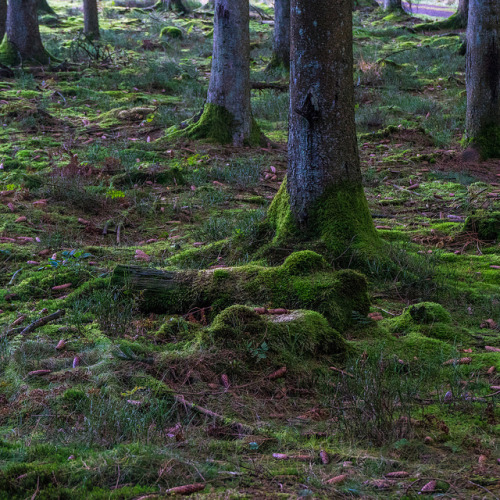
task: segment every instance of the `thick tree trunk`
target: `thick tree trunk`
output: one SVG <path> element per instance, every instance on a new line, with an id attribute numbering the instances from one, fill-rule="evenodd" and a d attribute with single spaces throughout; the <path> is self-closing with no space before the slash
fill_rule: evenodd
<path id="1" fill-rule="evenodd" d="M 402 0 L 384 0 L 383 2 L 383 6 L 384 10 L 392 11 L 393 10 L 402 10 Z"/>
<path id="2" fill-rule="evenodd" d="M 0 0 L 0 43 L 1 43 L 4 37 L 6 29 L 7 9 L 7 0 Z"/>
<path id="3" fill-rule="evenodd" d="M 97 0 L 83 0 L 84 20 L 84 34 L 93 39 L 99 39 L 100 37 L 99 25 Z"/>
<path id="4" fill-rule="evenodd" d="M 6 36 L 0 48 L 0 61 L 8 65 L 18 64 L 27 61 L 35 62 L 43 64 L 49 62 L 49 56 L 43 46 L 39 30 L 37 10 L 37 0 L 9 0 L 9 5 L 7 19 Z"/>
<path id="5" fill-rule="evenodd" d="M 56 15 L 55 11 L 51 8 L 47 1 L 48 0 L 37 0 L 37 8 L 38 12 L 54 15 Z"/>
<path id="6" fill-rule="evenodd" d="M 207 139 L 222 143 L 231 143 L 236 146 L 259 143 L 261 136 L 257 126 L 252 118 L 250 98 L 250 47 L 249 24 L 249 0 L 216 0 L 214 20 L 214 32 L 211 73 L 206 105 L 199 120 L 185 129 L 173 133 L 172 136 L 182 135 L 197 139 Z"/>
<path id="7" fill-rule="evenodd" d="M 353 73 L 352 0 L 292 0 L 291 19 L 291 46 L 289 160 L 286 189 L 283 185 L 269 210 L 270 222 L 276 226 L 278 239 L 291 233 L 303 237 L 322 240 L 334 255 L 345 254 L 349 246 L 375 252 L 378 241 L 361 183 L 361 174 L 355 126 Z"/>
<path id="8" fill-rule="evenodd" d="M 470 13 L 467 34 L 467 53 L 466 70 L 467 104 L 466 129 L 467 135 L 472 144 L 480 153 L 483 158 L 494 157 L 500 157 L 500 30 L 500 2 L 496 0 L 470 0 Z"/>
<path id="9" fill-rule="evenodd" d="M 274 35 L 273 48 L 273 54 L 270 67 L 282 66 L 289 70 L 290 64 L 290 0 L 275 0 L 274 10 L 275 9 Z"/>

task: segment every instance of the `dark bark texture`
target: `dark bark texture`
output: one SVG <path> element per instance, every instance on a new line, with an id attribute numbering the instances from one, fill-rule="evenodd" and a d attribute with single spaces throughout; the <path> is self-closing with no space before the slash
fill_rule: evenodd
<path id="1" fill-rule="evenodd" d="M 42 13 L 54 15 L 56 14 L 55 12 L 50 6 L 47 1 L 48 0 L 38 0 L 37 3 L 37 9 L 39 13 Z"/>
<path id="2" fill-rule="evenodd" d="M 250 139 L 252 124 L 250 97 L 250 47 L 249 24 L 249 7 L 248 0 L 217 0 L 215 6 L 214 29 L 214 37 L 211 75 L 208 92 L 207 103 L 224 109 L 232 116 L 232 137 L 234 145 L 242 145 Z"/>
<path id="3" fill-rule="evenodd" d="M 0 43 L 1 43 L 4 37 L 6 28 L 7 10 L 7 0 L 0 0 Z"/>
<path id="4" fill-rule="evenodd" d="M 467 106 L 466 129 L 468 138 L 479 151 L 483 157 L 500 157 L 500 6 L 500 2 L 496 0 L 470 0 L 469 21 L 467 35 L 466 79 L 467 93 Z"/>
<path id="5" fill-rule="evenodd" d="M 354 108 L 352 14 L 352 0 L 291 0 L 291 46 L 289 155 L 287 181 L 273 201 L 268 214 L 270 223 L 276 228 L 276 243 L 292 238 L 321 240 L 333 255 L 344 255 L 351 246 L 364 253 L 375 253 L 379 244 L 362 186 L 355 125 Z"/>
<path id="6" fill-rule="evenodd" d="M 88 36 L 93 39 L 99 39 L 100 37 L 99 25 L 97 0 L 83 0 L 84 20 L 84 33 Z"/>
<path id="7" fill-rule="evenodd" d="M 292 0 L 292 59 L 291 68 L 289 154 L 288 189 L 292 211 L 300 225 L 308 226 L 315 221 L 309 221 L 311 210 L 329 186 L 345 182 L 361 183 L 361 176 L 355 129 L 352 36 L 352 13 L 350 0 L 316 0 Z"/>
<path id="8" fill-rule="evenodd" d="M 469 4 L 469 0 L 459 0 L 459 3 L 456 15 L 457 14 L 461 21 L 462 26 L 465 27 L 467 26 L 468 22 Z"/>
<path id="9" fill-rule="evenodd" d="M 384 0 L 383 5 L 384 10 L 390 10 L 388 11 L 395 10 L 402 10 L 402 0 Z"/>
<path id="10" fill-rule="evenodd" d="M 0 60 L 6 64 L 16 64 L 27 61 L 42 63 L 43 64 L 49 62 L 49 56 L 43 46 L 39 29 L 37 9 L 38 4 L 37 0 L 9 0 L 9 5 L 7 17 L 6 37 L 0 48 Z"/>
<path id="11" fill-rule="evenodd" d="M 279 66 L 281 65 L 288 69 L 290 66 L 290 0 L 275 0 L 275 17 L 274 32 L 273 51 L 272 66 Z"/>

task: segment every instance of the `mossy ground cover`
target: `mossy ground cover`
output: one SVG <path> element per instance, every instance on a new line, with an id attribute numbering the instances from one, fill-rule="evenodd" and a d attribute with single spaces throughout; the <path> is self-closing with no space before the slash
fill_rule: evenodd
<path id="1" fill-rule="evenodd" d="M 202 110 L 209 77 L 212 35 L 210 13 L 187 16 L 147 10 L 119 2 L 102 2 L 100 59 L 88 59 L 93 52 L 77 34 L 82 27 L 81 11 L 69 2 L 52 0 L 58 18 L 44 19 L 41 32 L 48 51 L 64 63 L 60 68 L 15 68 L 16 78 L 0 81 L 0 498 L 136 498 L 190 483 L 206 483 L 203 495 L 236 497 L 346 496 L 396 498 L 416 496 L 426 478 L 438 480 L 437 491 L 453 496 L 498 495 L 498 396 L 491 396 L 499 385 L 500 261 L 498 218 L 500 195 L 498 163 L 467 161 L 460 156 L 465 114 L 464 57 L 459 54 L 463 32 L 414 33 L 406 28 L 419 21 L 405 17 L 387 20 L 383 13 L 367 9 L 354 12 L 357 120 L 366 196 L 384 247 L 364 265 L 371 307 L 363 300 L 342 323 L 317 295 L 330 290 L 340 268 L 354 264 L 331 256 L 320 243 L 281 247 L 272 244 L 272 231 L 264 217 L 285 175 L 288 93 L 273 89 L 252 91 L 253 114 L 260 128 L 278 147 L 232 148 L 194 140 L 165 138 L 167 128 L 188 122 Z M 213 274 L 221 287 L 219 309 L 210 305 L 171 313 L 143 313 L 143 295 L 124 291 L 110 277 L 118 264 Z M 287 83 L 286 72 L 266 70 L 271 54 L 271 27 L 252 13 L 252 81 Z M 63 308 L 66 315 L 26 335 L 19 335 L 25 326 Z M 279 286 L 292 302 L 278 303 L 269 290 Z M 407 477 L 387 479 L 385 474 L 405 470 Z M 298 249 L 307 252 L 305 261 L 289 255 Z M 319 451 L 328 453 L 329 463 L 323 464 Z M 238 306 L 229 291 L 241 293 Z M 209 410 L 220 417 L 200 413 L 197 407 Z M 265 287 L 253 286 L 265 275 Z M 274 306 L 289 308 L 271 315 Z"/>

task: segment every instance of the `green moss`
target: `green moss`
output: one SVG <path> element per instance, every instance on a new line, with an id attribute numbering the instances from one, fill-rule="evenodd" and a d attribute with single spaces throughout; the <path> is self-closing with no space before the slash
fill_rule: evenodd
<path id="1" fill-rule="evenodd" d="M 208 140 L 206 141 L 222 144 L 229 144 L 233 142 L 233 127 L 234 119 L 232 115 L 224 108 L 215 104 L 207 103 L 200 118 L 183 129 L 177 127 L 173 127 L 167 131 L 167 137 L 172 138 L 185 137 L 197 140 Z M 256 122 L 252 118 L 252 128 L 250 136 L 248 140 L 248 145 L 255 146 L 260 144 L 261 140 L 261 134 Z"/>
<path id="2" fill-rule="evenodd" d="M 362 254 L 360 260 L 368 258 L 376 258 L 381 256 L 382 243 L 375 229 L 370 213 L 362 185 L 347 183 L 335 186 L 325 192 L 317 201 L 311 211 L 310 218 L 316 222 L 308 231 L 301 231 L 295 221 L 291 212 L 289 195 L 284 180 L 268 211 L 268 217 L 270 224 L 276 229 L 275 243 L 279 244 L 290 240 L 317 239 L 324 243 L 329 252 L 335 257 L 348 254 L 350 257 Z"/>
<path id="3" fill-rule="evenodd" d="M 188 322 L 181 316 L 176 315 L 168 318 L 160 327 L 155 334 L 158 339 L 169 341 L 177 341 L 186 339 L 194 336 L 195 332 L 199 329 L 199 324 Z"/>
<path id="4" fill-rule="evenodd" d="M 468 142 L 479 151 L 482 159 L 496 158 L 500 158 L 500 126 L 493 124 L 483 128 L 475 137 L 468 138 Z"/>
<path id="5" fill-rule="evenodd" d="M 160 37 L 163 38 L 163 37 L 175 39 L 182 39 L 183 37 L 183 33 L 181 29 L 177 27 L 173 26 L 165 26 L 167 27 L 163 27 L 160 33 Z"/>
<path id="6" fill-rule="evenodd" d="M 9 66 L 15 66 L 23 62 L 32 62 L 40 64 L 47 64 L 51 61 L 55 62 L 58 60 L 53 57 L 45 50 L 41 53 L 36 55 L 32 60 L 25 60 L 21 61 L 21 59 L 17 50 L 13 44 L 7 41 L 7 37 L 6 36 L 0 46 L 0 63 Z"/>
<path id="7" fill-rule="evenodd" d="M 305 357 L 317 354 L 335 354 L 344 353 L 348 347 L 338 332 L 331 328 L 326 318 L 317 312 L 306 310 L 296 310 L 286 314 L 277 316 L 269 315 L 259 315 L 251 308 L 240 305 L 234 305 L 221 312 L 215 319 L 211 327 L 204 333 L 204 337 L 220 349 L 236 349 L 245 351 L 244 357 L 249 361 L 253 360 L 257 362 L 264 357 L 271 357 L 273 361 L 290 362 L 293 357 Z"/>
<path id="8" fill-rule="evenodd" d="M 500 240 L 500 211 L 488 212 L 480 211 L 468 217 L 464 225 L 463 232 L 472 232 L 477 233 L 479 239 L 489 241 Z"/>
<path id="9" fill-rule="evenodd" d="M 337 272 L 328 269 L 323 259 L 318 255 L 311 252 L 301 252 L 297 255 L 292 254 L 281 267 L 265 267 L 251 265 L 212 271 L 186 271 L 178 274 L 176 286 L 143 293 L 143 309 L 153 311 L 183 314 L 195 307 L 210 307 L 212 312 L 217 312 L 233 304 L 240 304 L 291 309 L 310 309 L 322 313 L 336 329 L 341 330 L 352 322 L 352 310 L 364 316 L 369 312 L 366 277 L 356 271 L 348 270 Z M 127 282 L 126 268 L 117 267 L 113 275 L 112 282 L 122 285 Z"/>
<path id="10" fill-rule="evenodd" d="M 457 12 L 447 19 L 428 23 L 423 23 L 413 26 L 413 29 L 418 32 L 419 31 L 436 31 L 452 29 L 458 29 L 465 28 L 466 24 L 461 16 Z"/>
<path id="11" fill-rule="evenodd" d="M 408 335 L 414 333 L 427 337 L 451 342 L 465 340 L 468 336 L 468 332 L 463 328 L 453 325 L 451 316 L 447 310 L 439 304 L 431 302 L 423 302 L 409 307 L 399 316 L 386 321 L 389 331 L 393 333 Z"/>

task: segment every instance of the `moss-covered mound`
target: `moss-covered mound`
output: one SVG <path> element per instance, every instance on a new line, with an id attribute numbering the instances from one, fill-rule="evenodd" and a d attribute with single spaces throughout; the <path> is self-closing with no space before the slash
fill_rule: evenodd
<path id="1" fill-rule="evenodd" d="M 369 310 L 369 303 L 366 278 L 361 274 L 352 270 L 344 270 L 336 272 L 330 268 L 322 257 L 310 251 L 292 253 L 280 267 L 264 267 L 255 265 L 199 271 L 165 272 L 135 267 L 119 266 L 115 269 L 112 280 L 114 284 L 126 286 L 141 293 L 143 309 L 150 311 L 184 314 L 196 307 L 210 308 L 213 313 L 235 304 L 292 309 L 309 309 L 322 313 L 334 328 L 341 330 L 351 323 L 353 311 L 365 316 Z"/>
<path id="2" fill-rule="evenodd" d="M 249 361 L 258 361 L 262 357 L 272 357 L 273 361 L 288 364 L 295 358 L 300 358 L 320 354 L 336 354 L 345 353 L 347 346 L 340 334 L 329 325 L 325 317 L 317 312 L 308 310 L 296 310 L 280 315 L 259 315 L 251 308 L 240 305 L 234 305 L 221 312 L 215 319 L 212 325 L 204 333 L 204 341 L 214 345 L 220 349 L 233 349 L 242 350 L 242 357 Z"/>
<path id="3" fill-rule="evenodd" d="M 431 338 L 448 341 L 464 339 L 467 333 L 464 329 L 452 325 L 452 321 L 451 316 L 447 310 L 439 304 L 431 302 L 424 302 L 408 307 L 401 315 L 386 322 L 390 332 L 403 335 L 420 334 Z"/>
<path id="4" fill-rule="evenodd" d="M 479 239 L 486 241 L 491 241 L 500 240 L 500 211 L 496 211 L 492 212 L 479 212 L 468 217 L 464 226 L 464 232 L 472 232 L 477 233 Z"/>

